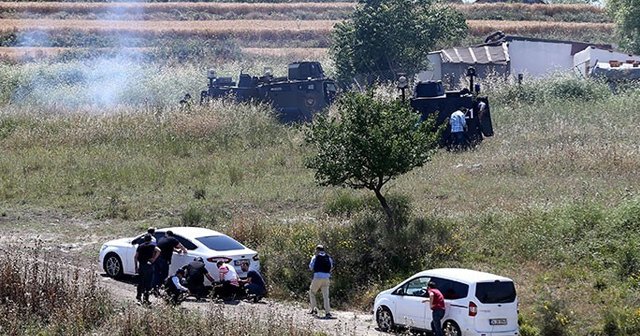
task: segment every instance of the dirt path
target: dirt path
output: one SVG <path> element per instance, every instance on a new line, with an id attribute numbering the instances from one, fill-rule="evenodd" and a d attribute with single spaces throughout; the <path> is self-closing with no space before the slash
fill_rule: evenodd
<path id="1" fill-rule="evenodd" d="M 221 303 L 188 301 L 181 303 L 184 308 L 196 311 L 204 311 L 211 309 L 222 308 L 225 314 L 244 317 L 249 316 L 266 321 L 272 316 L 277 315 L 292 321 L 294 325 L 304 329 L 322 332 L 332 335 L 389 335 L 376 330 L 375 322 L 370 314 L 340 311 L 332 311 L 333 319 L 317 318 L 306 313 L 308 309 L 299 304 L 287 303 L 264 299 L 261 303 L 255 304 L 239 301 L 225 304 Z M 118 301 L 135 303 L 135 286 L 130 280 L 120 281 L 109 278 L 101 274 L 99 278 L 100 284 L 109 290 Z M 165 303 L 152 297 L 152 306 Z"/>

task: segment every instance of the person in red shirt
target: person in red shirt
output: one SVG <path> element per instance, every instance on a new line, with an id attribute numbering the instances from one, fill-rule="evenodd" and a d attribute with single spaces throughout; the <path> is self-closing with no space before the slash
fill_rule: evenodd
<path id="1" fill-rule="evenodd" d="M 430 307 L 432 311 L 432 316 L 431 329 L 434 335 L 435 336 L 443 336 L 442 324 L 442 320 L 445 314 L 445 306 L 444 297 L 442 293 L 436 288 L 436 283 L 433 281 L 429 281 L 427 289 L 429 295 L 429 299 L 423 301 L 423 303 L 430 302 Z"/>

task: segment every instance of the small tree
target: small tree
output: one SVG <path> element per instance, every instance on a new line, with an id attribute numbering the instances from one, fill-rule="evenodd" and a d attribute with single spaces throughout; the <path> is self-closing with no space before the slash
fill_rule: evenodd
<path id="1" fill-rule="evenodd" d="M 376 79 L 391 79 L 398 72 L 414 73 L 418 70 L 426 69 L 428 63 L 427 56 L 437 45 L 445 43 L 454 43 L 465 37 L 468 29 L 463 14 L 448 6 L 441 4 L 436 4 L 434 0 L 360 0 L 356 9 L 346 21 L 336 24 L 332 35 L 331 56 L 336 66 L 338 79 L 347 82 L 358 76 L 365 76 L 369 82 Z"/>
<path id="2" fill-rule="evenodd" d="M 625 51 L 632 53 L 640 53 L 640 0 L 609 0 L 607 3 L 608 10 L 613 17 L 616 23 L 616 29 L 620 45 Z"/>
<path id="3" fill-rule="evenodd" d="M 352 92 L 344 94 L 337 103 L 337 114 L 333 116 L 321 115 L 316 118 L 306 133 L 305 141 L 315 149 L 315 153 L 306 159 L 306 166 L 315 170 L 315 179 L 322 185 L 346 186 L 357 189 L 364 188 L 373 191 L 385 212 L 389 223 L 393 223 L 393 212 L 382 193 L 383 186 L 392 179 L 422 165 L 429 160 L 437 148 L 441 129 L 435 129 L 433 119 L 419 124 L 419 115 L 414 112 L 407 103 L 397 100 L 376 98 L 371 91 L 364 93 Z"/>

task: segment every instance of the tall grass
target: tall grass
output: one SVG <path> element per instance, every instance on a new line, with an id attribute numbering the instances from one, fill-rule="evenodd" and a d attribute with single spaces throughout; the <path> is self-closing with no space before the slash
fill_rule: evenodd
<path id="1" fill-rule="evenodd" d="M 96 273 L 59 263 L 45 256 L 39 246 L 31 250 L 9 250 L 3 249 L 0 255 L 0 332 L 9 335 L 85 335 L 90 331 L 104 323 L 110 314 L 114 313 L 114 303 L 107 292 L 96 285 Z"/>

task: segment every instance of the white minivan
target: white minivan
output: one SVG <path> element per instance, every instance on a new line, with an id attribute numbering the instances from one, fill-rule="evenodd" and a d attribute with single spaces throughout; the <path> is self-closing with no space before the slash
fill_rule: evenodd
<path id="1" fill-rule="evenodd" d="M 374 306 L 374 317 L 381 331 L 390 331 L 399 326 L 407 327 L 411 329 L 431 331 L 432 314 L 428 302 L 422 303 L 428 296 L 426 289 L 429 281 L 434 281 L 445 298 L 445 315 L 442 321 L 444 334 L 448 336 L 503 336 L 519 334 L 518 317 L 518 302 L 514 283 L 511 279 L 493 274 L 466 269 L 452 268 L 443 268 L 424 271 L 416 274 L 392 288 L 379 293 L 375 299 Z"/>

